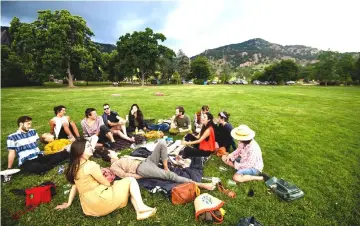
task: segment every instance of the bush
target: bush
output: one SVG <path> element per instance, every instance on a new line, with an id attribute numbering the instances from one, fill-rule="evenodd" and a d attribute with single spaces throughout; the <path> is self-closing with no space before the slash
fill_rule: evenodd
<path id="1" fill-rule="evenodd" d="M 204 82 L 207 80 L 203 79 L 195 79 L 193 82 L 195 83 L 193 84 L 204 85 Z"/>
<path id="2" fill-rule="evenodd" d="M 342 83 L 341 82 L 337 81 L 327 81 L 327 86 L 338 86 Z M 321 86 L 325 86 L 326 82 L 325 84 L 325 81 L 322 81 L 318 84 Z"/>

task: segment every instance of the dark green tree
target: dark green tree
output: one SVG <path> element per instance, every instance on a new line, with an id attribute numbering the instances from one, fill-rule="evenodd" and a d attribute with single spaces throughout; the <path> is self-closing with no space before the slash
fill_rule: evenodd
<path id="1" fill-rule="evenodd" d="M 355 59 L 351 54 L 347 53 L 340 55 L 340 57 L 337 63 L 337 74 L 339 75 L 339 79 L 345 83 L 345 85 L 352 81 L 352 76 L 355 72 Z"/>
<path id="2" fill-rule="evenodd" d="M 71 15 L 69 11 L 65 10 L 51 12 L 50 10 L 42 10 L 38 12 L 38 19 L 30 24 L 22 23 L 16 17 L 11 21 L 10 32 L 13 40 L 12 48 L 22 59 L 22 61 L 28 66 L 24 69 L 26 74 L 33 74 L 37 80 L 46 81 L 49 74 L 62 76 L 66 73 L 69 86 L 72 87 L 74 76 L 72 72 L 72 66 L 77 65 L 83 73 L 93 74 L 94 63 L 99 54 L 94 43 L 90 39 L 95 34 L 87 27 L 86 22 L 82 17 Z"/>
<path id="3" fill-rule="evenodd" d="M 181 79 L 183 79 L 187 78 L 190 73 L 190 61 L 189 57 L 186 56 L 184 52 L 180 49 L 177 54 L 176 59 L 176 70 L 180 75 Z"/>
<path id="4" fill-rule="evenodd" d="M 356 62 L 354 68 L 354 73 L 352 77 L 353 82 L 354 81 L 357 81 L 359 85 L 360 79 L 360 57 L 359 57 Z"/>
<path id="5" fill-rule="evenodd" d="M 117 43 L 118 59 L 122 63 L 128 65 L 126 67 L 139 68 L 140 73 L 141 77 L 142 85 L 144 85 L 145 77 L 155 72 L 156 68 L 156 63 L 158 63 L 161 56 L 168 53 L 169 49 L 164 46 L 159 44 L 159 41 L 163 42 L 167 39 L 163 34 L 159 33 L 154 33 L 152 29 L 146 27 L 145 31 L 136 31 L 132 33 L 133 34 L 128 33 L 120 37 Z"/>
<path id="6" fill-rule="evenodd" d="M 318 60 L 319 60 L 315 65 L 315 71 L 317 80 L 323 81 L 325 82 L 325 86 L 327 86 L 328 81 L 336 80 L 338 79 L 337 68 L 338 57 L 338 53 L 330 51 L 324 51 L 319 55 Z"/>
<path id="7" fill-rule="evenodd" d="M 192 78 L 206 80 L 211 76 L 210 66 L 207 58 L 203 56 L 199 56 L 192 60 L 191 63 L 191 74 L 189 77 L 191 80 Z"/>

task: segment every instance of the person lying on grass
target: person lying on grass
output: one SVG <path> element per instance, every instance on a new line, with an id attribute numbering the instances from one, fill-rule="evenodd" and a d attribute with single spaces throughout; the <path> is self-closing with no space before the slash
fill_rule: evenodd
<path id="1" fill-rule="evenodd" d="M 22 171 L 32 173 L 40 174 L 50 170 L 56 166 L 56 165 L 65 160 L 69 157 L 69 153 L 66 151 L 61 151 L 54 154 L 47 155 L 43 155 L 43 154 L 38 147 L 37 141 L 40 139 L 35 129 L 31 129 L 32 125 L 32 118 L 28 116 L 22 116 L 18 118 L 18 130 L 14 133 L 9 135 L 7 139 L 8 159 L 8 169 L 12 168 L 12 166 L 16 156 L 18 156 L 18 165 Z"/>
<path id="2" fill-rule="evenodd" d="M 173 172 L 168 169 L 168 157 L 167 146 L 164 140 L 160 140 L 155 147 L 151 155 L 144 161 L 133 159 L 131 157 L 127 157 L 117 158 L 116 152 L 111 152 L 111 165 L 110 169 L 118 176 L 121 178 L 128 177 L 133 177 L 137 179 L 144 178 L 153 178 L 173 181 L 178 183 L 182 183 L 193 182 L 201 188 L 209 190 L 213 190 L 215 187 L 215 185 L 208 183 L 201 183 L 195 182 L 190 179 L 180 176 Z M 164 169 L 157 167 L 161 159 L 163 164 Z"/>
<path id="3" fill-rule="evenodd" d="M 71 145 L 70 158 L 70 162 L 68 167 L 65 172 L 66 179 L 73 185 L 69 194 L 68 202 L 62 204 L 55 207 L 55 209 L 60 210 L 68 208 L 72 203 L 77 192 L 79 192 L 80 201 L 84 214 L 90 216 L 103 216 L 108 214 L 119 208 L 122 208 L 126 206 L 129 198 L 134 206 L 138 220 L 145 219 L 154 215 L 157 209 L 145 205 L 142 199 L 137 181 L 131 177 L 127 177 L 121 180 L 117 180 L 112 185 L 103 175 L 99 165 L 89 159 L 92 155 L 98 139 L 95 135 L 88 141 L 83 139 L 76 141 Z"/>
<path id="4" fill-rule="evenodd" d="M 191 146 L 186 146 L 183 153 L 182 157 L 184 158 L 193 157 L 208 157 L 215 149 L 215 135 L 214 130 L 213 115 L 209 112 L 204 113 L 201 118 L 201 123 L 202 125 L 201 130 L 199 134 L 195 136 L 193 134 L 189 134 L 185 136 L 183 142 L 182 140 L 182 145 L 193 145 Z M 182 158 L 178 155 L 175 159 L 179 160 Z"/>
<path id="5" fill-rule="evenodd" d="M 245 182 L 255 180 L 263 180 L 262 171 L 264 166 L 262 156 L 261 150 L 258 144 L 254 139 L 255 135 L 255 132 L 245 125 L 240 125 L 239 127 L 235 128 L 231 131 L 231 134 L 234 139 L 239 140 L 239 144 L 237 149 L 233 152 L 231 154 L 222 156 L 222 159 L 224 163 L 236 169 L 238 171 L 233 175 L 233 180 L 237 182 Z"/>
<path id="6" fill-rule="evenodd" d="M 44 154 L 47 155 L 56 153 L 65 149 L 69 152 L 71 143 L 73 143 L 68 139 L 60 139 L 54 140 L 54 135 L 53 135 L 50 133 L 45 133 L 41 135 L 40 140 L 41 143 L 46 144 L 44 148 Z"/>

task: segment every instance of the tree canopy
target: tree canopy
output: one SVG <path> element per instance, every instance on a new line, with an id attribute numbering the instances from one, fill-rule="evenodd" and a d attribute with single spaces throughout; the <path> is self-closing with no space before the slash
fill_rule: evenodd
<path id="1" fill-rule="evenodd" d="M 128 33 L 120 37 L 117 43 L 118 59 L 131 68 L 139 68 L 142 80 L 142 85 L 144 85 L 145 78 L 152 72 L 154 73 L 156 69 L 156 65 L 159 61 L 161 57 L 170 58 L 174 57 L 175 55 L 174 51 L 164 46 L 159 44 L 159 41 L 164 42 L 167 38 L 161 33 L 154 33 L 152 29 L 146 27 L 145 31 L 136 31 L 132 33 L 133 34 Z"/>
<path id="2" fill-rule="evenodd" d="M 36 80 L 45 81 L 50 74 L 60 78 L 66 72 L 69 86 L 73 86 L 73 68 L 77 67 L 81 73 L 90 75 L 94 74 L 94 65 L 99 59 L 100 53 L 96 45 L 91 41 L 91 37 L 95 34 L 87 27 L 86 22 L 82 17 L 71 15 L 69 11 L 63 10 L 51 12 L 50 10 L 42 10 L 38 12 L 38 19 L 31 23 L 21 23 L 19 19 L 15 17 L 11 22 L 10 31 L 13 41 L 10 48 L 18 55 L 26 66 L 24 70 L 27 75 L 32 75 Z"/>
<path id="3" fill-rule="evenodd" d="M 207 58 L 203 56 L 198 56 L 192 61 L 191 62 L 191 70 L 190 79 L 193 78 L 197 79 L 206 80 L 211 76 L 210 66 Z"/>

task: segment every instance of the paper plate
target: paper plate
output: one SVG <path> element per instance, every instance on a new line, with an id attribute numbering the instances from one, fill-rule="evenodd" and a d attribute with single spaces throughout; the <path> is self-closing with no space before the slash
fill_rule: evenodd
<path id="1" fill-rule="evenodd" d="M 8 169 L 6 170 L 0 171 L 0 175 L 11 175 L 16 173 L 20 171 L 20 169 Z"/>

